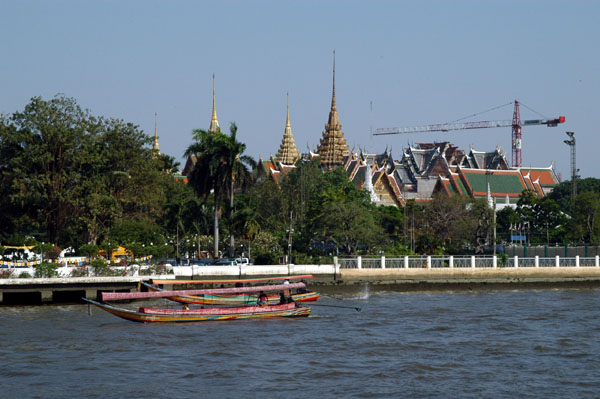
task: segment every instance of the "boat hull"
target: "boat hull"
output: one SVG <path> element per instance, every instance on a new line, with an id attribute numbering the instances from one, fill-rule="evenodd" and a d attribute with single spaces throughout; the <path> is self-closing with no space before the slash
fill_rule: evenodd
<path id="1" fill-rule="evenodd" d="M 148 323 L 169 323 L 192 322 L 214 321 L 279 317 L 306 317 L 310 315 L 312 308 L 308 307 L 297 307 L 293 304 L 278 305 L 272 306 L 249 306 L 233 308 L 186 309 L 180 309 L 141 308 L 137 311 L 125 309 L 87 299 L 85 300 L 90 303 L 107 312 L 124 319 L 137 322 Z"/>

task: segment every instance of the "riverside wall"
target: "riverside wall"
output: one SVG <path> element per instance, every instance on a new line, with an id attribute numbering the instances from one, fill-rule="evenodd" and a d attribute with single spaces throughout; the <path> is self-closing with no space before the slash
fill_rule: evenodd
<path id="1" fill-rule="evenodd" d="M 81 302 L 81 298 L 97 299 L 101 292 L 124 292 L 137 290 L 139 282 L 154 279 L 231 279 L 310 274 L 315 277 L 308 282 L 313 288 L 326 287 L 330 291 L 336 287 L 362 285 L 367 284 L 393 286 L 395 290 L 432 290 L 487 288 L 518 288 L 527 287 L 536 288 L 559 287 L 600 287 L 600 266 L 532 267 L 464 267 L 460 268 L 440 267 L 398 267 L 394 268 L 378 267 L 361 268 L 355 267 L 341 267 L 340 262 L 328 265 L 269 265 L 173 267 L 172 274 L 157 276 L 90 277 L 22 278 L 0 279 L 0 304 L 5 305 L 39 304 L 50 303 L 74 303 Z"/>

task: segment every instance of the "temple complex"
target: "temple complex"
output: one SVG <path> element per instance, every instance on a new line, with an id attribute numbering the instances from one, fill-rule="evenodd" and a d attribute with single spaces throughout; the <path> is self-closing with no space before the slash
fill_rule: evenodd
<path id="1" fill-rule="evenodd" d="M 334 51 L 333 68 L 332 100 L 328 120 L 316 151 L 301 155 L 296 146 L 291 127 L 288 95 L 287 104 L 286 123 L 282 140 L 276 155 L 265 159 L 258 159 L 257 179 L 272 178 L 278 185 L 283 177 L 299 163 L 318 157 L 323 172 L 343 167 L 355 187 L 367 190 L 372 202 L 378 205 L 395 206 L 404 206 L 408 200 L 429 201 L 435 195 L 458 196 L 474 199 L 485 198 L 491 205 L 495 202 L 498 209 L 507 206 L 515 207 L 522 192 L 528 190 L 538 197 L 546 196 L 559 181 L 552 165 L 540 168 L 510 168 L 502 149 L 498 146 L 492 151 L 478 151 L 472 148 L 466 151 L 449 142 L 415 143 L 404 148 L 400 159 L 396 160 L 387 149 L 382 153 L 370 153 L 363 151 L 350 151 L 343 133 L 337 110 L 335 87 L 335 55 Z M 212 116 L 208 132 L 215 133 L 220 131 L 216 112 L 214 74 L 213 76 L 213 101 Z M 182 173 L 187 176 L 196 160 L 190 156 Z M 158 144 L 155 131 L 155 147 L 158 151 Z"/>
<path id="2" fill-rule="evenodd" d="M 344 163 L 344 157 L 350 153 L 346 140 L 342 131 L 342 126 L 339 122 L 336 103 L 335 88 L 335 53 L 334 51 L 333 74 L 333 85 L 331 109 L 330 108 L 328 123 L 327 123 L 318 147 L 318 153 L 320 157 L 321 166 L 325 171 L 334 169 Z"/>
<path id="3" fill-rule="evenodd" d="M 431 200 L 433 195 L 461 196 L 467 198 L 485 198 L 491 203 L 495 199 L 498 209 L 508 206 L 515 207 L 521 193 L 527 189 L 538 197 L 544 197 L 559 182 L 552 165 L 545 168 L 510 168 L 502 150 L 498 148 L 489 152 L 482 152 L 471 149 L 468 153 L 448 142 L 439 143 L 417 143 L 404 149 L 401 160 L 395 160 L 390 151 L 374 154 L 361 151 L 344 155 L 341 166 L 347 171 L 349 180 L 358 188 L 367 190 L 372 201 L 378 205 L 403 206 L 409 200 L 420 202 Z M 274 158 L 259 162 L 259 176 L 270 176 L 277 183 L 293 166 L 283 165 Z M 309 153 L 302 156 L 305 161 L 318 154 Z"/>

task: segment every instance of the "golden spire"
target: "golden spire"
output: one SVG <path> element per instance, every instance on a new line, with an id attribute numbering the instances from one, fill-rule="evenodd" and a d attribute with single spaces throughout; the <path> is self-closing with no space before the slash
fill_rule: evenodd
<path id="1" fill-rule="evenodd" d="M 335 88 L 335 50 L 333 53 L 333 78 L 332 101 L 328 122 L 325 126 L 325 130 L 318 146 L 318 152 L 321 158 L 321 166 L 326 170 L 330 170 L 342 164 L 344 155 L 349 154 L 349 149 L 346 140 L 342 131 L 342 126 L 339 122 L 336 103 Z"/>
<path id="2" fill-rule="evenodd" d="M 213 102 L 212 115 L 209 129 L 208 130 L 209 133 L 215 133 L 220 132 L 220 129 L 217 117 L 216 109 L 215 90 L 215 76 L 213 73 Z"/>
<path id="3" fill-rule="evenodd" d="M 286 126 L 284 132 L 282 142 L 276 156 L 277 160 L 282 164 L 291 165 L 295 164 L 300 157 L 300 155 L 295 144 L 291 128 L 289 112 L 289 93 L 287 93 L 287 111 Z"/>
<path id="4" fill-rule="evenodd" d="M 286 95 L 287 106 L 287 110 L 286 125 L 284 133 L 287 134 L 291 134 L 290 114 L 289 113 L 289 92 L 287 92 Z"/>
<path id="5" fill-rule="evenodd" d="M 156 153 L 160 153 L 158 140 L 157 129 L 157 114 L 155 111 L 155 133 L 154 138 L 153 151 Z"/>

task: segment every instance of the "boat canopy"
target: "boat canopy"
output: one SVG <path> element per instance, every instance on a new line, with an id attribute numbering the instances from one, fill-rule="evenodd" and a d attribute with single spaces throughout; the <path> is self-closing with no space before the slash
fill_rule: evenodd
<path id="1" fill-rule="evenodd" d="M 154 279 L 152 280 L 153 284 L 160 285 L 189 284 L 205 284 L 216 283 L 220 284 L 233 283 L 241 283 L 262 282 L 266 281 L 287 280 L 300 280 L 313 278 L 313 275 L 300 275 L 298 276 L 282 276 L 262 278 L 244 279 L 236 279 L 214 280 L 185 280 L 167 279 L 169 280 Z"/>
<path id="2" fill-rule="evenodd" d="M 307 284 L 300 282 L 295 283 L 272 285 L 241 287 L 206 289 L 180 290 L 145 292 L 102 292 L 101 296 L 103 301 L 118 300 L 124 300 L 150 298 L 156 298 L 177 296 L 186 295 L 203 295 L 226 294 L 242 293 L 266 291 L 276 291 L 300 288 L 305 288 Z"/>

